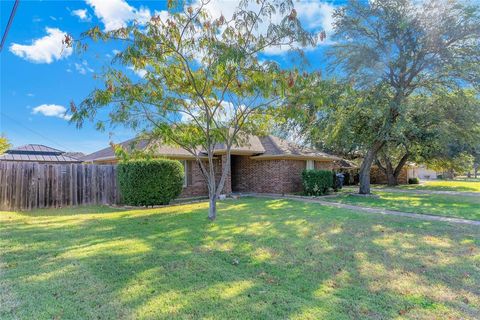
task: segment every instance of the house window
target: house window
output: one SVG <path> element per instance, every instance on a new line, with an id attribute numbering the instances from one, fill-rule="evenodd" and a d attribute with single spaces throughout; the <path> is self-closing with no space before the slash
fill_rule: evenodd
<path id="1" fill-rule="evenodd" d="M 184 169 L 184 176 L 183 187 L 187 187 L 188 181 L 188 170 L 187 165 L 188 167 L 188 162 L 187 160 L 183 160 L 182 162 Z"/>
<path id="2" fill-rule="evenodd" d="M 306 163 L 306 169 L 309 170 L 313 170 L 314 168 L 314 160 L 307 160 Z"/>

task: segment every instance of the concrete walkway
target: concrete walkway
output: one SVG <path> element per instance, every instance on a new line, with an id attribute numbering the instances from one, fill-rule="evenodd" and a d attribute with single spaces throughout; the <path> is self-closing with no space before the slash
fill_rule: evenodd
<path id="1" fill-rule="evenodd" d="M 430 190 L 413 189 L 409 189 L 389 188 L 377 188 L 373 187 L 370 189 L 377 191 L 393 192 L 404 193 L 428 194 L 435 195 L 445 195 L 466 196 L 480 197 L 480 192 L 474 192 L 452 191 Z"/>
<path id="2" fill-rule="evenodd" d="M 238 196 L 246 196 L 266 198 L 283 199 L 295 200 L 310 203 L 317 203 L 321 205 L 345 209 L 353 210 L 357 212 L 374 214 L 391 215 L 412 218 L 429 221 L 449 222 L 450 223 L 471 225 L 480 227 L 480 221 L 457 218 L 448 217 L 426 214 L 421 214 L 397 211 L 380 208 L 365 207 L 333 202 L 321 200 L 320 198 L 290 195 L 272 194 L 243 193 Z"/>

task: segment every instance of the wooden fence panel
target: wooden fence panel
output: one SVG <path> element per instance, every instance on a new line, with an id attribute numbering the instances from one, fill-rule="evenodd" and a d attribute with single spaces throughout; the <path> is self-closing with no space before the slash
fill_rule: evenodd
<path id="1" fill-rule="evenodd" d="M 0 210 L 28 210 L 41 208 L 61 207 L 94 204 L 119 204 L 121 198 L 116 178 L 117 170 L 116 165 L 69 164 L 42 164 L 30 162 L 8 162 L 0 161 Z"/>

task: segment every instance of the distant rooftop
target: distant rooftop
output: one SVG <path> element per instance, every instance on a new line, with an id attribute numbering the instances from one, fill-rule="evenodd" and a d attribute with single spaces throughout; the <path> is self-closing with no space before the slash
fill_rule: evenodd
<path id="1" fill-rule="evenodd" d="M 61 163 L 80 163 L 81 160 L 60 150 L 43 145 L 35 144 L 29 144 L 22 146 L 7 150 L 5 154 L 0 155 L 0 161 L 17 161 L 38 162 Z"/>
<path id="2" fill-rule="evenodd" d="M 58 153 L 62 153 L 65 152 L 54 148 L 52 148 L 44 145 L 36 144 L 28 144 L 13 149 L 9 149 L 7 152 L 11 153 L 24 152 L 49 152 Z"/>

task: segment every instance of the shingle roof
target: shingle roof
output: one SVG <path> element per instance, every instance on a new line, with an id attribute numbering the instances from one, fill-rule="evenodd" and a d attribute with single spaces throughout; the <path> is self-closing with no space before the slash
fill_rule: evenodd
<path id="1" fill-rule="evenodd" d="M 93 153 L 87 155 L 79 159 L 85 162 L 96 161 L 107 160 L 111 160 L 115 159 L 115 154 L 113 148 L 110 146 L 100 150 Z M 135 149 L 140 150 L 144 150 L 148 143 L 148 141 L 144 139 L 138 139 L 134 138 L 123 142 L 119 144 L 128 152 L 129 152 Z"/>
<path id="2" fill-rule="evenodd" d="M 0 156 L 0 161 L 18 161 L 41 162 L 63 162 L 68 163 L 81 162 L 81 161 L 68 155 L 63 151 L 42 145 L 34 144 L 29 144 L 14 149 L 10 149 L 6 151 L 6 153 Z"/>
<path id="3" fill-rule="evenodd" d="M 311 148 L 304 147 L 272 135 L 261 137 L 259 138 L 263 147 L 266 151 L 252 158 L 260 159 L 265 158 L 285 157 L 294 158 L 296 157 L 301 158 L 323 159 L 328 160 L 336 160 L 340 158 Z"/>
<path id="4" fill-rule="evenodd" d="M 62 155 L 76 159 L 80 159 L 85 156 L 85 154 L 81 152 L 66 152 Z"/>
<path id="5" fill-rule="evenodd" d="M 265 149 L 261 141 L 260 137 L 253 135 L 238 135 L 237 140 L 238 140 L 237 144 L 233 145 L 231 149 L 231 153 L 246 153 L 257 154 L 264 153 Z M 226 144 L 220 143 L 215 146 L 215 152 L 220 153 L 226 151 Z"/>
<path id="6" fill-rule="evenodd" d="M 339 168 L 346 169 L 352 169 L 359 168 L 359 166 L 355 163 L 352 161 L 344 159 L 340 159 L 335 161 L 335 166 Z"/>
<path id="7" fill-rule="evenodd" d="M 326 160 L 338 160 L 339 158 L 317 150 L 303 147 L 271 135 L 262 137 L 251 135 L 245 135 L 240 139 L 240 143 L 231 149 L 232 154 L 250 154 L 254 159 L 283 158 L 294 158 Z M 180 158 L 195 158 L 188 152 L 181 148 L 164 145 L 146 140 L 142 139 L 131 139 L 120 144 L 130 152 L 133 148 L 140 150 L 152 150 L 156 155 L 163 156 L 168 156 Z M 95 161 L 104 161 L 115 160 L 115 156 L 113 148 L 109 147 L 81 158 L 81 160 L 86 162 Z M 224 144 L 218 144 L 215 148 L 215 153 L 220 154 L 226 150 Z"/>

